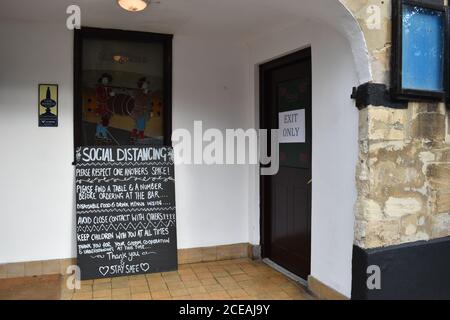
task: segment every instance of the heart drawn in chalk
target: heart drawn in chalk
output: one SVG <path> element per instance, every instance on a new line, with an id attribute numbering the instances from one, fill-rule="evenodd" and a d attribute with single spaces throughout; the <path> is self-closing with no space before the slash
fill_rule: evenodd
<path id="1" fill-rule="evenodd" d="M 150 265 L 147 263 L 142 263 L 141 262 L 140 267 L 143 272 L 147 272 L 150 268 Z"/>
<path id="2" fill-rule="evenodd" d="M 109 266 L 102 266 L 104 267 L 99 267 L 99 271 L 104 277 L 109 271 Z"/>

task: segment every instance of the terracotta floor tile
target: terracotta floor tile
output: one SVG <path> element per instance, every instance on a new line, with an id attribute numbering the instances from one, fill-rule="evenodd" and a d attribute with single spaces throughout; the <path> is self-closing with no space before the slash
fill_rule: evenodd
<path id="1" fill-rule="evenodd" d="M 203 286 L 203 282 L 202 282 L 198 280 L 196 281 L 189 281 L 183 282 L 185 287 L 188 288 L 194 288 Z"/>
<path id="2" fill-rule="evenodd" d="M 279 285 L 266 282 L 267 283 L 261 283 L 261 288 L 267 291 L 268 292 L 278 291 L 282 291 L 282 289 Z"/>
<path id="3" fill-rule="evenodd" d="M 115 297 L 113 296 L 118 296 L 129 295 L 131 293 L 130 288 L 126 287 L 128 288 L 120 288 L 114 289 L 113 287 L 112 292 L 112 296 Z"/>
<path id="4" fill-rule="evenodd" d="M 201 274 L 199 273 L 209 272 L 209 269 L 204 265 L 192 265 L 192 267 L 191 267 L 195 274 Z"/>
<path id="5" fill-rule="evenodd" d="M 132 300 L 150 300 L 152 299 L 150 293 L 132 293 L 131 298 L 132 296 Z"/>
<path id="6" fill-rule="evenodd" d="M 178 300 L 176 301 L 181 300 L 193 300 L 191 296 L 189 295 L 184 295 L 186 296 L 181 296 L 172 298 L 172 300 Z"/>
<path id="7" fill-rule="evenodd" d="M 291 299 L 294 300 L 309 300 L 307 296 L 303 294 L 288 294 Z"/>
<path id="8" fill-rule="evenodd" d="M 178 275 L 181 276 L 195 275 L 195 272 L 190 268 L 186 268 L 188 269 L 181 269 L 178 271 Z"/>
<path id="9" fill-rule="evenodd" d="M 198 294 L 192 294 L 191 297 L 193 300 L 210 300 L 211 298 L 211 296 L 209 294 L 205 293 L 200 293 Z"/>
<path id="10" fill-rule="evenodd" d="M 165 278 L 171 277 L 178 276 L 178 271 L 170 271 L 172 272 L 167 272 L 161 273 L 162 277 Z"/>
<path id="11" fill-rule="evenodd" d="M 165 282 L 167 283 L 174 282 L 180 282 L 182 281 L 179 275 L 175 275 L 171 276 L 163 277 Z"/>
<path id="12" fill-rule="evenodd" d="M 231 275 L 236 275 L 245 274 L 245 273 L 242 269 L 238 268 L 229 268 L 231 269 L 226 269 L 227 272 Z"/>
<path id="13" fill-rule="evenodd" d="M 146 278 L 148 282 L 151 281 L 163 281 L 162 275 L 159 273 L 157 274 L 152 274 L 146 275 Z"/>
<path id="14" fill-rule="evenodd" d="M 291 288 L 282 288 L 282 291 L 286 292 L 288 294 L 306 294 L 306 293 L 305 289 L 300 287 L 301 286 L 295 286 Z"/>
<path id="15" fill-rule="evenodd" d="M 151 279 L 147 280 L 147 282 L 149 286 L 154 285 L 159 285 L 164 284 L 166 283 L 163 278 L 158 278 L 160 279 Z"/>
<path id="16" fill-rule="evenodd" d="M 114 289 L 120 289 L 129 288 L 130 286 L 128 282 L 128 280 L 125 282 L 112 282 L 111 286 L 113 290 Z"/>
<path id="17" fill-rule="evenodd" d="M 60 299 L 65 301 L 68 300 L 72 300 L 73 298 L 73 294 L 61 294 Z"/>
<path id="18" fill-rule="evenodd" d="M 93 291 L 97 291 L 110 290 L 112 289 L 112 287 L 111 283 L 105 283 L 95 284 L 94 282 L 93 288 L 92 286 L 93 290 Z"/>
<path id="19" fill-rule="evenodd" d="M 273 298 L 268 294 L 261 294 L 254 296 L 257 300 L 273 300 Z"/>
<path id="20" fill-rule="evenodd" d="M 114 295 L 112 296 L 112 300 L 123 300 L 121 301 L 127 300 L 131 300 L 131 294 L 125 294 L 123 295 Z"/>
<path id="21" fill-rule="evenodd" d="M 169 290 L 170 293 L 172 297 L 177 297 L 189 295 L 189 291 L 188 293 L 187 289 L 176 289 L 174 290 Z"/>
<path id="22" fill-rule="evenodd" d="M 235 281 L 239 282 L 253 279 L 251 277 L 244 273 L 243 274 L 239 274 L 235 275 L 232 276 Z"/>
<path id="23" fill-rule="evenodd" d="M 160 291 L 167 290 L 168 288 L 166 284 L 166 283 L 162 282 L 164 283 L 152 284 L 154 283 L 149 284 L 150 291 Z"/>
<path id="24" fill-rule="evenodd" d="M 213 265 L 211 266 L 208 267 L 208 268 L 211 273 L 216 272 L 222 272 L 226 271 L 224 267 L 223 266 Z"/>
<path id="25" fill-rule="evenodd" d="M 226 290 L 219 284 L 215 284 L 217 285 L 211 285 L 203 287 L 205 288 L 207 292 L 211 293 L 214 292 L 222 291 Z"/>
<path id="26" fill-rule="evenodd" d="M 241 289 L 241 288 L 238 283 L 234 282 L 228 282 L 230 283 L 225 283 L 221 284 L 222 287 L 227 290 L 234 290 Z"/>
<path id="27" fill-rule="evenodd" d="M 169 282 L 168 284 L 167 282 L 167 286 L 169 290 L 169 291 L 181 289 L 185 289 L 186 288 L 183 282 Z"/>
<path id="28" fill-rule="evenodd" d="M 228 294 L 232 297 L 230 298 L 235 298 L 240 299 L 249 295 L 242 289 L 233 289 L 231 290 L 227 290 Z"/>
<path id="29" fill-rule="evenodd" d="M 201 284 L 206 286 L 209 285 L 213 285 L 218 284 L 217 280 L 214 278 L 206 278 L 208 279 L 204 279 L 200 280 L 200 282 Z"/>
<path id="30" fill-rule="evenodd" d="M 217 277 L 216 280 L 221 284 L 229 283 L 233 283 L 236 284 L 237 282 L 230 276 L 226 276 L 224 277 Z"/>
<path id="31" fill-rule="evenodd" d="M 244 288 L 247 287 L 254 287 L 256 284 L 257 283 L 253 280 L 246 280 L 242 281 L 238 283 L 240 287 Z"/>
<path id="32" fill-rule="evenodd" d="M 198 279 L 202 280 L 205 279 L 214 279 L 214 278 L 213 274 L 209 272 L 207 272 L 203 273 L 197 274 Z"/>
<path id="33" fill-rule="evenodd" d="M 243 289 L 247 294 L 251 296 L 255 296 L 267 293 L 261 289 L 253 287 L 246 287 L 248 288 L 243 288 Z"/>
<path id="34" fill-rule="evenodd" d="M 195 287 L 193 288 L 189 288 L 187 289 L 190 295 L 199 294 L 206 294 L 207 292 L 207 290 L 203 287 Z"/>
<path id="35" fill-rule="evenodd" d="M 97 279 L 93 280 L 93 284 L 96 285 L 94 284 L 110 283 L 112 279 L 110 278 L 103 278 L 101 279 Z"/>
<path id="36" fill-rule="evenodd" d="M 268 294 L 274 299 L 281 300 L 290 300 L 291 298 L 286 292 L 282 291 L 275 291 Z"/>
<path id="37" fill-rule="evenodd" d="M 172 297 L 169 292 L 170 291 L 157 291 L 155 292 L 151 292 L 152 299 L 157 300 L 170 300 Z"/>
<path id="38" fill-rule="evenodd" d="M 94 291 L 93 293 L 93 297 L 94 299 L 98 298 L 102 298 L 111 297 L 112 295 L 112 291 L 110 290 L 102 290 L 100 291 Z"/>
<path id="39" fill-rule="evenodd" d="M 148 286 L 147 280 L 145 279 L 132 279 L 134 280 L 129 280 L 129 282 L 128 282 L 130 287 L 137 287 Z"/>
<path id="40" fill-rule="evenodd" d="M 225 291 L 218 291 L 210 293 L 210 297 L 215 300 L 227 300 L 231 299 L 230 295 Z"/>
<path id="41" fill-rule="evenodd" d="M 93 294 L 92 292 L 90 293 L 74 293 L 72 297 L 73 300 L 92 300 L 93 298 Z"/>
<path id="42" fill-rule="evenodd" d="M 226 271 L 215 271 L 210 273 L 216 278 L 220 277 L 224 277 L 229 276 L 229 273 Z"/>
<path id="43" fill-rule="evenodd" d="M 94 291 L 93 290 L 93 286 L 91 285 L 84 285 L 82 284 L 79 289 L 75 289 L 75 292 L 83 293 L 83 292 L 85 293 Z M 65 289 L 63 288 L 62 288 L 63 290 Z"/>
<path id="44" fill-rule="evenodd" d="M 150 293 L 150 290 L 148 286 L 133 286 L 135 287 L 130 287 L 131 294 L 134 295 L 132 294 L 146 293 Z"/>
<path id="45" fill-rule="evenodd" d="M 197 280 L 197 281 L 199 280 L 197 276 L 194 274 L 190 274 L 186 275 L 181 275 L 180 277 L 182 281 L 193 281 Z"/>

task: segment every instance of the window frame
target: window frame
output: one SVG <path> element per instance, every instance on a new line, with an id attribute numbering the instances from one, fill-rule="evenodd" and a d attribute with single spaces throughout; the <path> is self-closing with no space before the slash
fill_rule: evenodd
<path id="1" fill-rule="evenodd" d="M 415 101 L 445 101 L 448 94 L 449 74 L 449 21 L 448 6 L 444 5 L 443 1 L 439 0 L 392 0 L 392 42 L 391 65 L 391 90 L 393 97 L 400 100 Z M 402 78 L 403 74 L 403 8 L 405 5 L 414 6 L 418 6 L 426 9 L 443 12 L 444 16 L 444 44 L 443 87 L 443 91 L 438 91 L 411 89 L 403 88 Z"/>
<path id="2" fill-rule="evenodd" d="M 86 39 L 111 40 L 146 43 L 159 43 L 163 44 L 164 52 L 163 80 L 164 86 L 164 105 L 163 122 L 164 146 L 172 146 L 171 138 L 172 130 L 172 47 L 173 35 L 167 34 L 153 33 L 112 29 L 106 29 L 87 27 L 83 27 L 80 29 L 76 29 L 74 33 L 74 98 L 74 154 L 77 147 L 82 146 L 82 95 L 83 41 Z"/>

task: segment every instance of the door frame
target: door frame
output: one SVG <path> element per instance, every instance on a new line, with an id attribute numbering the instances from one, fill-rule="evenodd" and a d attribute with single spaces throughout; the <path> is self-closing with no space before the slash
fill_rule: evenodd
<path id="1" fill-rule="evenodd" d="M 266 94 L 264 88 L 264 84 L 267 78 L 267 73 L 274 69 L 280 68 L 304 59 L 312 59 L 312 51 L 311 46 L 294 52 L 259 65 L 259 128 L 267 128 L 269 123 L 272 120 L 268 116 L 268 106 L 266 100 Z M 259 172 L 260 188 L 260 235 L 261 257 L 263 259 L 268 257 L 270 252 L 269 245 L 269 241 L 271 234 L 270 226 L 271 228 L 270 219 L 271 207 L 270 198 L 271 194 L 270 181 L 271 176 L 262 176 L 260 168 Z M 312 206 L 311 202 L 312 198 L 312 191 L 311 184 L 308 185 L 309 195 L 308 203 L 309 205 L 310 218 L 312 221 Z M 310 133 L 311 145 L 311 149 L 309 153 L 312 155 L 312 132 Z M 312 171 L 312 159 L 310 159 L 311 165 L 310 171 Z M 311 234 L 312 236 L 312 229 L 310 225 Z M 311 119 L 311 128 L 312 126 L 312 117 Z M 312 177 L 312 172 L 310 172 L 310 176 Z M 313 253 L 310 249 L 310 255 Z M 270 151 L 270 144 L 268 150 Z"/>
<path id="2" fill-rule="evenodd" d="M 171 146 L 172 122 L 172 58 L 173 50 L 172 48 L 173 34 L 167 34 L 133 31 L 114 29 L 108 29 L 89 27 L 83 27 L 80 29 L 75 29 L 74 36 L 74 66 L 73 81 L 74 90 L 73 101 L 74 107 L 73 111 L 74 115 L 74 150 L 82 144 L 81 132 L 82 112 L 82 94 L 81 89 L 83 58 L 83 39 L 113 40 L 140 43 L 161 43 L 163 47 L 164 64 L 163 68 L 164 84 L 164 108 L 163 121 L 164 145 Z M 74 160 L 75 158 L 75 150 L 74 152 Z"/>

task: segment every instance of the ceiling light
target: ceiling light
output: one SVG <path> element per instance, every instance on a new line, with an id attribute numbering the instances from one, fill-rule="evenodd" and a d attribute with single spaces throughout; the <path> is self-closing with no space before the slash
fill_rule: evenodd
<path id="1" fill-rule="evenodd" d="M 148 4 L 148 0 L 118 0 L 118 4 L 124 9 L 128 11 L 135 12 L 141 11 L 145 9 L 146 8 Z"/>

